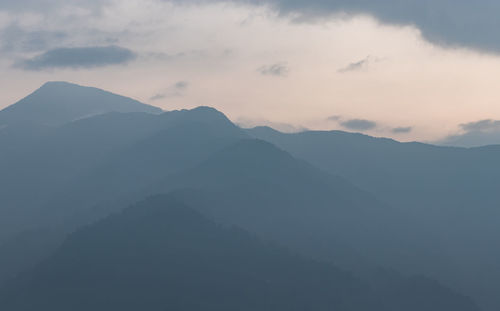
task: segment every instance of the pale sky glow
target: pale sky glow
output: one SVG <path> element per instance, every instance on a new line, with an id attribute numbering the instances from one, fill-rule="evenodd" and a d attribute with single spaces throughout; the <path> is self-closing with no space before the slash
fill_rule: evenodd
<path id="1" fill-rule="evenodd" d="M 341 15 L 316 22 L 297 22 L 280 15 L 269 7 L 225 3 L 192 5 L 180 5 L 154 0 L 123 0 L 111 2 L 98 12 L 92 7 L 62 6 L 47 12 L 0 11 L 0 107 L 8 106 L 50 80 L 61 80 L 102 88 L 171 110 L 206 105 L 220 109 L 233 120 L 247 126 L 273 123 L 280 128 L 343 129 L 342 121 L 361 119 L 376 122 L 377 126 L 365 133 L 405 140 L 432 141 L 459 132 L 460 124 L 486 119 L 500 119 L 500 89 L 497 82 L 500 69 L 500 55 L 475 51 L 467 48 L 444 48 L 425 41 L 416 27 L 386 25 L 367 15 L 346 16 Z M 58 48 L 111 46 L 127 48 L 138 56 L 125 64 L 88 68 L 48 67 L 35 71 L 20 67 L 22 61 Z M 412 131 L 405 133 L 393 133 L 393 128 L 411 127 Z M 327 120 L 332 116 L 338 116 L 337 120 Z"/>

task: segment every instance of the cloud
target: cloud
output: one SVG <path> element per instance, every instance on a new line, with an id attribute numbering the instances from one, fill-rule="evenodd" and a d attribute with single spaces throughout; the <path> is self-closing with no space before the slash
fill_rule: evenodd
<path id="1" fill-rule="evenodd" d="M 400 25 L 414 25 L 419 28 L 423 35 L 428 41 L 441 45 L 462 46 L 485 51 L 500 52 L 500 41 L 496 32 L 500 27 L 500 20 L 497 15 L 500 10 L 500 1 L 494 0 L 464 1 L 442 0 L 407 0 L 403 2 L 399 0 L 382 0 L 378 1 L 368 0 L 267 0 L 266 2 L 277 8 L 281 13 L 287 15 L 292 14 L 297 15 L 302 20 L 312 20 L 323 19 L 332 15 L 341 13 L 354 14 L 370 14 L 385 23 Z M 253 3 L 262 3 L 262 0 L 254 0 Z"/>
<path id="2" fill-rule="evenodd" d="M 500 20 L 497 15 L 500 10 L 500 1 L 494 0 L 479 0 L 475 1 L 457 0 L 355 0 L 181 0 L 157 0 L 164 2 L 170 2 L 178 4 L 205 4 L 226 2 L 230 1 L 243 4 L 266 5 L 278 11 L 281 16 L 290 17 L 297 21 L 308 22 L 315 22 L 324 20 L 333 16 L 341 16 L 361 14 L 371 15 L 383 23 L 395 25 L 408 25 L 417 27 L 421 32 L 423 37 L 432 43 L 444 46 L 463 47 L 489 52 L 500 53 L 500 40 L 496 32 L 500 27 Z M 0 10 L 28 12 L 41 12 L 54 11 L 62 7 L 77 8 L 98 12 L 114 1 L 106 0 L 1 0 L 0 5 Z"/>
<path id="3" fill-rule="evenodd" d="M 189 83 L 185 81 L 178 81 L 178 82 L 174 84 L 174 88 L 178 90 L 183 90 L 187 89 L 187 88 L 189 85 Z"/>
<path id="4" fill-rule="evenodd" d="M 340 73 L 344 73 L 356 71 L 360 71 L 368 66 L 372 63 L 380 62 L 382 60 L 380 59 L 375 57 L 367 56 L 367 57 L 363 59 L 349 64 L 345 67 L 339 69 L 338 72 Z"/>
<path id="5" fill-rule="evenodd" d="M 413 131 L 413 127 L 396 127 L 391 130 L 392 133 L 397 134 L 402 134 L 409 133 Z"/>
<path id="6" fill-rule="evenodd" d="M 373 121 L 362 119 L 352 119 L 344 121 L 343 121 L 339 124 L 343 127 L 349 130 L 355 130 L 362 131 L 371 130 L 377 127 L 377 123 Z"/>
<path id="7" fill-rule="evenodd" d="M 16 64 L 17 67 L 27 70 L 33 70 L 35 71 L 47 69 L 64 68 L 72 68 L 72 69 L 101 67 L 111 65 L 125 64 L 135 59 L 138 56 L 130 50 L 117 46 L 103 46 L 101 47 L 87 47 L 65 48 L 58 48 L 50 50 L 33 58 L 24 60 Z"/>
<path id="8" fill-rule="evenodd" d="M 368 56 L 367 58 L 364 59 L 356 62 L 351 63 L 345 67 L 339 69 L 338 71 L 339 73 L 343 73 L 355 71 L 358 71 L 362 69 L 368 64 L 370 60 Z"/>
<path id="9" fill-rule="evenodd" d="M 345 119 L 343 116 L 339 115 L 334 115 L 327 118 L 326 119 L 327 122 L 334 122 L 338 124 L 342 127 L 348 130 L 361 131 L 371 130 L 376 128 L 378 127 L 378 123 L 377 122 L 364 119 Z"/>
<path id="10" fill-rule="evenodd" d="M 160 60 L 165 61 L 173 61 L 183 59 L 189 59 L 189 58 L 193 59 L 206 58 L 212 56 L 207 51 L 203 50 L 188 50 L 190 51 L 185 51 L 172 54 L 161 52 L 150 52 L 143 55 L 146 59 Z"/>
<path id="11" fill-rule="evenodd" d="M 500 144 L 500 120 L 487 119 L 461 124 L 458 126 L 461 128 L 462 132 L 458 134 L 448 136 L 442 140 L 436 142 L 436 144 L 449 146 L 470 147 L 474 147 L 497 144 Z"/>
<path id="12" fill-rule="evenodd" d="M 383 132 L 395 134 L 404 134 L 409 133 L 413 131 L 413 127 L 396 127 L 394 128 L 374 121 L 363 119 L 346 119 L 340 115 L 334 115 L 327 118 L 326 119 L 327 122 L 334 122 L 338 124 L 342 127 L 348 130 L 361 131 L 365 131 L 377 129 L 378 132 Z"/>
<path id="13" fill-rule="evenodd" d="M 338 122 L 342 119 L 342 117 L 338 115 L 333 115 L 335 116 L 331 116 L 327 118 L 327 121 Z"/>
<path id="14" fill-rule="evenodd" d="M 47 49 L 52 45 L 69 37 L 69 35 L 63 31 L 48 31 L 44 30 L 28 31 L 16 24 L 12 24 L 0 31 L 0 50 L 6 52 L 14 52 L 18 51 L 23 52 L 39 52 Z"/>
<path id="15" fill-rule="evenodd" d="M 258 70 L 262 75 L 265 75 L 279 77 L 284 77 L 288 75 L 289 73 L 289 68 L 287 64 L 285 63 L 275 63 L 277 64 L 268 65 L 260 67 Z"/>
<path id="16" fill-rule="evenodd" d="M 487 119 L 485 120 L 481 120 L 479 121 L 462 124 L 460 126 L 464 131 L 469 132 L 485 132 L 500 131 L 500 120 L 497 120 Z"/>
<path id="17" fill-rule="evenodd" d="M 186 81 L 178 81 L 164 91 L 161 92 L 155 95 L 150 98 L 150 101 L 155 101 L 160 100 L 171 97 L 179 97 L 183 95 L 188 88 L 190 84 Z"/>
<path id="18" fill-rule="evenodd" d="M 99 9 L 106 5 L 110 3 L 110 0 L 87 0 L 83 1 L 79 0 L 0 0 L 0 10 L 4 10 L 18 12 L 31 12 L 52 11 L 56 9 L 60 8 L 64 6 L 69 6 L 93 10 Z"/>
<path id="19" fill-rule="evenodd" d="M 61 1 L 55 0 L 26 0 L 22 1 L 16 0 L 2 0 L 0 3 L 0 9 L 5 10 L 18 11 L 35 11 L 43 9 L 45 7 L 51 7 Z"/>
<path id="20" fill-rule="evenodd" d="M 151 101 L 156 101 L 164 99 L 167 97 L 165 94 L 160 93 L 158 94 L 157 94 L 151 97 L 150 100 Z"/>
<path id="21" fill-rule="evenodd" d="M 476 1 L 456 0 L 356 0 L 231 0 L 234 2 L 246 4 L 267 5 L 276 9 L 282 16 L 291 17 L 296 21 L 305 22 L 313 22 L 322 21 L 333 16 L 341 16 L 361 14 L 371 15 L 383 23 L 395 25 L 408 25 L 417 27 L 421 32 L 423 37 L 430 42 L 441 46 L 464 47 L 489 52 L 500 53 L 500 40 L 496 31 L 500 28 L 500 19 L 497 18 L 500 11 L 500 0 L 480 0 Z M 224 2 L 220 0 L 181 0 L 185 3 L 197 3 Z M 177 0 L 173 2 L 181 2 Z"/>

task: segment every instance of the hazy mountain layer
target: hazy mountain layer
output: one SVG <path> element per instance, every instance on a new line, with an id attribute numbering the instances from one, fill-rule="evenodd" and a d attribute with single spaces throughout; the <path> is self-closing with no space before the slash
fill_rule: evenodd
<path id="1" fill-rule="evenodd" d="M 202 108 L 189 111 L 177 111 L 156 115 L 141 113 L 111 113 L 73 122 L 50 130 L 34 141 L 24 141 L 24 147 L 3 153 L 4 160 L 0 162 L 0 194 L 3 203 L 0 207 L 0 240 L 7 235 L 38 226 L 41 218 L 49 218 L 53 223 L 55 214 L 48 214 L 41 208 L 46 206 L 54 210 L 64 202 L 65 206 L 61 213 L 71 213 L 66 206 L 90 206 L 104 199 L 111 199 L 141 184 L 149 184 L 158 174 L 163 177 L 169 173 L 181 170 L 202 161 L 209 153 L 246 136 L 240 129 L 235 126 L 222 114 L 210 108 Z M 15 134 L 10 140 L 15 139 Z"/>
<path id="2" fill-rule="evenodd" d="M 97 221 L 149 195 L 174 191 L 177 198 L 220 223 L 239 226 L 265 240 L 272 240 L 308 257 L 327 261 L 348 269 L 374 287 L 384 289 L 376 294 L 393 293 L 395 289 L 408 289 L 401 302 L 410 301 L 416 292 L 450 292 L 431 280 L 420 278 L 407 279 L 389 270 L 435 276 L 446 281 L 448 286 L 486 302 L 496 291 L 497 248 L 491 247 L 497 239 L 495 199 L 496 171 L 487 169 L 496 159 L 496 147 L 478 149 L 442 148 L 420 144 L 401 144 L 394 141 L 344 133 L 304 133 L 289 136 L 266 129 L 257 129 L 249 132 L 279 146 L 253 139 L 216 110 L 202 106 L 196 109 L 155 114 L 140 112 L 102 114 L 58 125 L 16 123 L 0 130 L 0 142 L 8 146 L 0 151 L 0 283 L 35 265 L 52 254 L 70 232 Z M 479 207 L 475 213 L 470 208 L 473 201 Z M 307 159 L 313 166 L 297 158 Z M 371 190 L 375 196 L 359 188 Z"/>
<path id="3" fill-rule="evenodd" d="M 328 132 L 307 132 L 295 134 L 285 134 L 263 127 L 246 131 L 251 135 L 270 142 L 294 155 L 328 172 L 342 176 L 396 208 L 405 210 L 421 223 L 422 227 L 442 237 L 457 269 L 451 270 L 436 271 L 439 276 L 469 292 L 474 292 L 475 297 L 482 297 L 481 301 L 492 310 L 497 310 L 500 306 L 500 302 L 496 293 L 500 285 L 500 250 L 495 246 L 499 243 L 498 232 L 500 221 L 500 211 L 498 203 L 500 199 L 500 167 L 497 162 L 500 157 L 500 145 L 469 149 L 465 148 L 441 147 L 418 143 L 400 143 L 392 140 L 336 131 Z"/>
<path id="4" fill-rule="evenodd" d="M 50 310 L 154 310 L 321 310 L 358 311 L 370 309 L 376 311 L 416 310 L 439 311 L 445 310 L 466 311 L 479 310 L 471 301 L 424 279 L 416 279 L 397 287 L 389 281 L 386 288 L 374 290 L 347 274 L 327 264 L 305 260 L 289 252 L 260 241 L 242 230 L 225 228 L 215 224 L 171 197 L 158 196 L 149 199 L 71 235 L 55 254 L 34 269 L 24 274 L 0 294 L 0 308 L 9 311 Z"/>

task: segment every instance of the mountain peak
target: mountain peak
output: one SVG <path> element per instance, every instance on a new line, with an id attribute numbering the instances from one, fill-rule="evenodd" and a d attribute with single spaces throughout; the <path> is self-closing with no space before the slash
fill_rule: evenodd
<path id="1" fill-rule="evenodd" d="M 233 134 L 235 130 L 240 132 L 242 138 L 247 136 L 242 130 L 229 120 L 225 114 L 221 112 L 214 108 L 206 106 L 201 106 L 189 110 L 185 109 L 181 110 L 168 111 L 161 116 L 166 120 L 177 120 L 174 122 L 178 122 L 182 121 L 186 124 L 201 124 L 210 125 L 213 129 L 217 128 L 221 134 L 227 131 Z"/>
<path id="2" fill-rule="evenodd" d="M 209 106 L 199 106 L 189 110 L 184 110 L 174 111 L 174 113 L 184 113 L 192 117 L 194 117 L 200 119 L 227 119 L 226 115 L 225 114 L 214 108 Z"/>
<path id="3" fill-rule="evenodd" d="M 70 86 L 79 87 L 84 87 L 82 86 L 77 84 L 64 81 L 47 81 L 39 88 L 41 89 L 45 88 L 58 87 L 62 87 L 66 86 L 66 87 Z"/>
<path id="4" fill-rule="evenodd" d="M 258 126 L 252 128 L 246 129 L 246 132 L 256 137 L 271 135 L 287 135 L 279 131 L 268 126 Z"/>
<path id="5" fill-rule="evenodd" d="M 9 125 L 19 123 L 31 123 L 55 126 L 91 116 L 112 112 L 143 112 L 155 114 L 161 113 L 161 109 L 153 106 L 147 105 L 133 99 L 115 94 L 93 87 L 87 87 L 67 82 L 57 81 L 52 81 L 44 84 L 34 92 L 18 102 L 0 111 L 0 125 Z"/>

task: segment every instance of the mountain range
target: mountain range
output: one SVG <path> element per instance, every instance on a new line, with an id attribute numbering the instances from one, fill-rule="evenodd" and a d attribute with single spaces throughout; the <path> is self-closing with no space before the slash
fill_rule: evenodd
<path id="1" fill-rule="evenodd" d="M 30 96 L 0 112 L 0 145 L 0 193 L 0 306 L 12 310 L 56 310 L 130 310 L 149 305 L 151 309 L 211 310 L 232 309 L 252 310 L 311 309 L 365 310 L 371 304 L 373 310 L 496 310 L 500 303 L 494 294 L 500 283 L 497 242 L 499 167 L 495 164 L 500 148 L 493 146 L 472 149 L 441 147 L 417 143 L 405 143 L 342 132 L 311 132 L 284 134 L 268 128 L 240 129 L 219 111 L 209 107 L 167 112 L 101 90 L 59 82 L 46 84 Z M 264 272 L 268 273 L 272 285 L 267 285 Z"/>
<path id="2" fill-rule="evenodd" d="M 429 232 L 433 232 L 445 242 L 443 246 L 459 272 L 436 269 L 436 274 L 440 279 L 455 283 L 464 290 L 488 300 L 493 309 L 500 304 L 496 289 L 500 287 L 500 274 L 495 262 L 500 258 L 500 253 L 495 246 L 497 240 L 496 233 L 500 219 L 500 212 L 498 208 L 500 200 L 500 167 L 497 162 L 500 157 L 500 145 L 494 145 L 475 148 L 442 147 L 419 143 L 402 143 L 388 139 L 371 137 L 360 134 L 331 131 L 312 131 L 295 134 L 285 134 L 266 127 L 247 130 L 250 135 L 270 142 L 297 157 L 303 159 L 327 172 L 345 177 L 355 185 L 370 192 L 391 206 L 409 213 Z"/>

